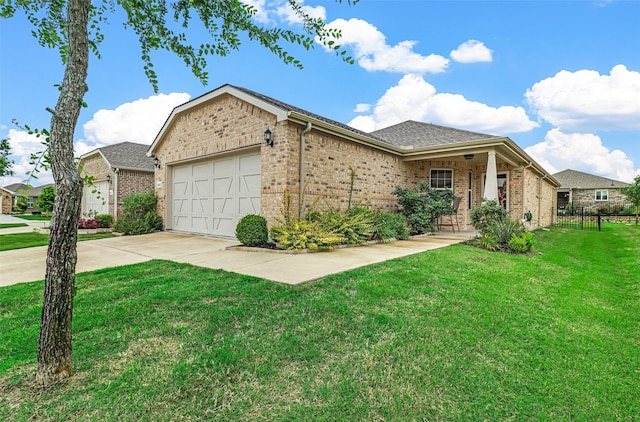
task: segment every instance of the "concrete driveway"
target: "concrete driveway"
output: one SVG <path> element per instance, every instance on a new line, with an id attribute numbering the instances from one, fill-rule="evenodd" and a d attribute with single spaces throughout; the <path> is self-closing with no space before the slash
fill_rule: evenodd
<path id="1" fill-rule="evenodd" d="M 333 274 L 387 260 L 443 247 L 462 242 L 470 237 L 470 233 L 454 236 L 428 236 L 390 243 L 338 249 L 328 252 L 300 254 L 289 254 L 269 252 L 251 252 L 225 249 L 237 245 L 237 241 L 233 241 L 209 237 L 167 232 L 159 232 L 145 235 L 117 237 L 79 242 L 77 273 L 104 268 L 143 262 L 153 259 L 163 259 L 249 275 L 287 284 L 298 284 Z M 46 246 L 0 252 L 0 286 L 45 279 Z"/>

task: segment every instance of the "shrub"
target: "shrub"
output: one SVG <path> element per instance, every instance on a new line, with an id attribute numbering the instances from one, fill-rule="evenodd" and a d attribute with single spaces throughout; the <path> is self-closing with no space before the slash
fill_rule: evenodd
<path id="1" fill-rule="evenodd" d="M 242 244 L 251 247 L 258 247 L 267 243 L 268 239 L 268 232 L 266 219 L 259 215 L 250 214 L 243 217 L 238 224 L 235 231 L 235 235 Z"/>
<path id="2" fill-rule="evenodd" d="M 532 247 L 535 242 L 533 232 L 525 232 L 515 235 L 509 240 L 508 245 L 510 249 L 514 252 L 519 253 L 525 253 L 531 250 Z"/>
<path id="3" fill-rule="evenodd" d="M 28 206 L 26 199 L 23 197 L 16 197 L 16 201 L 14 206 L 14 210 L 20 213 L 23 213 L 27 210 Z"/>
<path id="4" fill-rule="evenodd" d="M 282 225 L 271 227 L 271 236 L 280 248 L 293 250 L 308 249 L 314 250 L 323 249 L 329 249 L 334 245 L 344 243 L 345 238 L 339 234 L 327 230 L 317 221 L 301 220 L 290 217 L 287 221 L 277 220 Z"/>
<path id="5" fill-rule="evenodd" d="M 398 186 L 392 193 L 397 196 L 401 214 L 405 216 L 412 231 L 416 233 L 422 233 L 434 231 L 435 225 L 435 221 L 439 216 L 453 212 L 452 204 L 455 196 L 451 190 L 435 190 L 423 182 L 416 188 L 406 188 Z"/>
<path id="6" fill-rule="evenodd" d="M 95 220 L 97 220 L 100 228 L 109 228 L 112 226 L 113 222 L 113 216 L 109 214 L 100 214 L 95 216 Z"/>
<path id="7" fill-rule="evenodd" d="M 485 201 L 480 207 L 473 207 L 471 214 L 472 223 L 475 229 L 482 235 L 487 234 L 487 227 L 493 223 L 501 221 L 505 219 L 507 215 L 506 211 L 496 200 Z"/>
<path id="8" fill-rule="evenodd" d="M 330 209 L 314 217 L 313 221 L 317 221 L 327 233 L 333 233 L 339 235 L 345 239 L 343 243 L 350 244 L 355 244 L 362 243 L 371 239 L 375 231 L 375 219 L 374 212 L 370 209 L 366 207 L 353 207 L 344 212 L 334 209 Z"/>
<path id="9" fill-rule="evenodd" d="M 404 240 L 409 238 L 409 228 L 406 219 L 403 215 L 395 213 L 384 213 L 380 212 L 376 214 L 375 232 L 373 238 L 381 240 L 384 242 L 388 242 L 395 239 Z"/>
<path id="10" fill-rule="evenodd" d="M 155 211 L 157 199 L 153 191 L 142 193 L 135 193 L 128 195 L 123 198 L 123 214 L 116 222 L 113 227 L 117 232 L 121 232 L 125 234 L 143 234 L 162 229 L 162 219 Z"/>
<path id="11" fill-rule="evenodd" d="M 513 236 L 519 235 L 525 231 L 523 224 L 518 221 L 511 220 L 510 218 L 504 218 L 504 219 L 493 222 L 486 229 L 488 234 L 494 237 L 499 248 L 503 249 L 507 247 L 510 240 Z"/>
<path id="12" fill-rule="evenodd" d="M 78 228 L 81 229 L 96 229 L 100 227 L 100 226 L 99 222 L 95 219 L 91 218 L 89 219 L 85 219 L 81 218 L 80 220 L 79 218 Z"/>

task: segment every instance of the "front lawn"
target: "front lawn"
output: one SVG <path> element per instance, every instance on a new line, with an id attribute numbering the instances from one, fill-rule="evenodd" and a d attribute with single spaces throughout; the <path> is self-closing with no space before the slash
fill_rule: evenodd
<path id="1" fill-rule="evenodd" d="M 0 232 L 0 251 L 25 248 L 37 246 L 44 246 L 48 245 L 49 235 L 33 232 L 28 232 L 26 233 L 4 234 L 3 236 Z M 99 233 L 95 234 L 78 234 L 78 241 L 92 240 L 104 238 L 112 237 L 112 233 Z"/>
<path id="2" fill-rule="evenodd" d="M 286 286 L 247 276 L 164 261 L 156 261 L 81 274 L 78 278 L 74 314 L 74 374 L 68 384 L 44 392 L 33 388 L 43 282 L 35 282 L 0 288 L 0 420 L 470 420 L 640 420 L 640 227 L 605 225 L 602 233 L 557 228 L 537 232 L 536 253 L 527 256 L 493 253 L 460 244 L 350 271 L 299 286 Z"/>
<path id="3" fill-rule="evenodd" d="M 23 214 L 21 215 L 12 215 L 15 217 L 20 218 L 25 220 L 36 221 L 49 221 L 51 220 L 51 216 L 40 214 L 35 214 L 31 215 L 27 214 Z"/>
<path id="4" fill-rule="evenodd" d="M 23 227 L 27 227 L 29 225 L 26 223 L 7 223 L 3 224 L 0 224 L 0 229 L 11 228 Z"/>

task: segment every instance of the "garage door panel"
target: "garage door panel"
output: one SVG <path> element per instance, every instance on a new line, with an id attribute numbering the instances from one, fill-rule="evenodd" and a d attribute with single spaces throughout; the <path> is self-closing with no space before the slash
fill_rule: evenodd
<path id="1" fill-rule="evenodd" d="M 100 214 L 109 214 L 109 209 L 108 200 L 109 184 L 106 182 L 99 182 L 95 183 L 91 186 L 83 186 L 82 213 L 84 217 L 94 216 Z"/>
<path id="2" fill-rule="evenodd" d="M 244 197 L 238 199 L 238 207 L 240 215 L 255 214 L 259 214 L 260 210 L 260 202 L 258 198 Z"/>
<path id="3" fill-rule="evenodd" d="M 183 165 L 173 168 L 173 181 L 173 229 L 190 232 L 234 237 L 236 224 L 246 213 L 258 214 L 260 210 L 260 153 L 230 156 L 205 162 Z"/>

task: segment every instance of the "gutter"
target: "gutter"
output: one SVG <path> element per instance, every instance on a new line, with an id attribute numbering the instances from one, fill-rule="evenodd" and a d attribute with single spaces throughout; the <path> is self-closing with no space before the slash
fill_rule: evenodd
<path id="1" fill-rule="evenodd" d="M 306 142 L 305 135 L 311 131 L 312 127 L 312 123 L 308 120 L 306 127 L 301 134 L 300 139 L 300 154 L 299 175 L 300 181 L 299 204 L 299 211 L 298 216 L 301 220 L 304 207 L 304 198 L 305 176 L 305 167 L 304 163 L 305 157 L 305 152 Z"/>
<path id="2" fill-rule="evenodd" d="M 532 167 L 533 166 L 533 162 L 529 162 L 527 165 L 522 167 L 522 186 L 521 193 L 522 215 L 524 218 L 524 214 L 528 211 L 526 211 L 524 206 L 525 204 L 525 184 L 526 170 Z"/>

